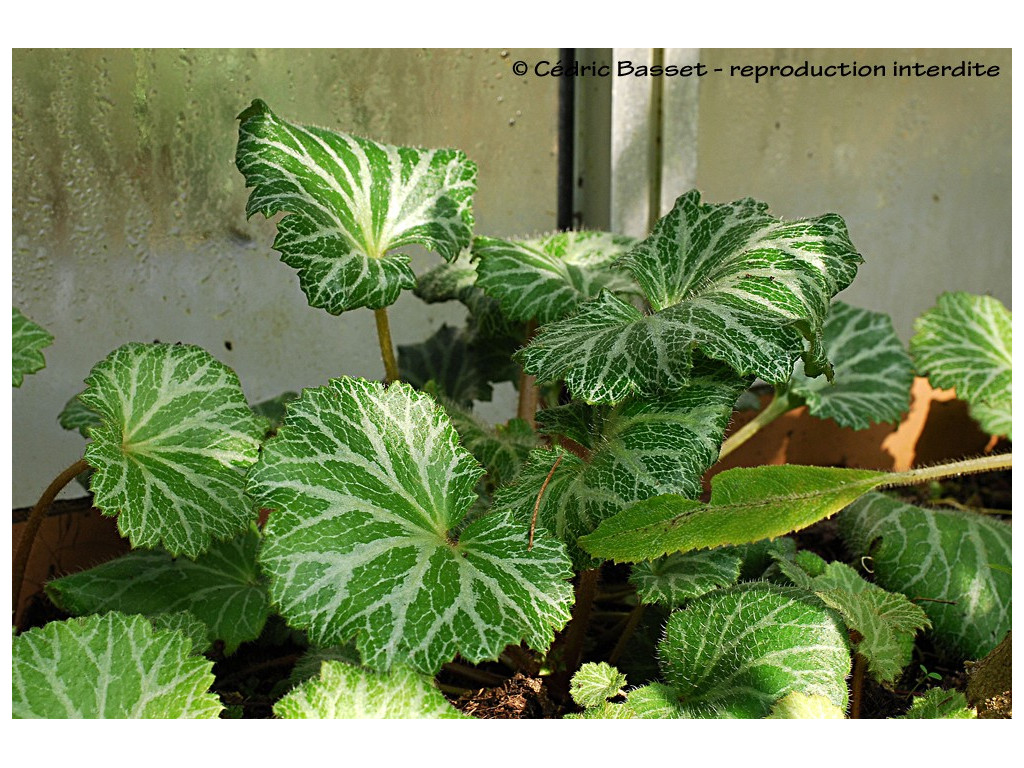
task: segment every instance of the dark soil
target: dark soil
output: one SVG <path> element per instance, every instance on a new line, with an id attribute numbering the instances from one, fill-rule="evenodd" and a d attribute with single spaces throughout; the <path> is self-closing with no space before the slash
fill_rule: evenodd
<path id="1" fill-rule="evenodd" d="M 547 692 L 544 679 L 539 677 L 529 677 L 517 672 L 512 678 L 496 688 L 483 688 L 453 700 L 453 704 L 467 715 L 482 719 L 545 719 L 561 717 L 562 708 L 553 703 Z"/>

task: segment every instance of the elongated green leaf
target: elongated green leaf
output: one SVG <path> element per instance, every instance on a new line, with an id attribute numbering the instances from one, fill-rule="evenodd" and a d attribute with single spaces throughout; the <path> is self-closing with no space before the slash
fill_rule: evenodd
<path id="1" fill-rule="evenodd" d="M 480 237 L 474 238 L 473 253 L 478 260 L 478 286 L 499 302 L 503 313 L 513 321 L 535 320 L 541 324 L 567 317 L 581 302 L 595 297 L 604 289 L 620 294 L 639 294 L 637 286 L 625 271 L 613 263 L 637 242 L 633 238 L 597 231 L 569 231 L 518 241 Z"/>
<path id="2" fill-rule="evenodd" d="M 904 595 L 887 591 L 866 581 L 849 566 L 839 562 L 821 563 L 821 572 L 814 575 L 782 558 L 776 558 L 780 569 L 799 586 L 814 592 L 826 605 L 836 610 L 850 629 L 856 631 L 862 638 L 855 643 L 855 650 L 867 659 L 868 670 L 878 682 L 892 684 L 910 662 L 916 633 L 932 626 L 923 609 L 908 600 Z"/>
<path id="3" fill-rule="evenodd" d="M 197 346 L 129 343 L 119 348 L 94 367 L 79 398 L 84 405 L 99 413 L 104 423 L 89 430 L 93 441 L 86 449 L 85 458 L 94 471 L 91 482 L 95 505 L 107 515 L 118 517 L 118 528 L 137 547 L 153 548 L 161 546 L 172 554 L 196 558 L 217 539 L 227 539 L 243 531 L 253 518 L 252 509 L 244 494 L 244 476 L 241 470 L 254 462 L 267 424 L 250 411 L 235 373 Z"/>
<path id="4" fill-rule="evenodd" d="M 394 303 L 402 291 L 416 284 L 407 256 L 392 251 L 416 242 L 451 261 L 469 244 L 473 222 L 470 202 L 475 189 L 476 167 L 462 152 L 450 149 L 433 150 L 390 146 L 320 128 L 299 126 L 280 119 L 258 98 L 241 114 L 236 164 L 253 190 L 247 204 L 247 215 L 261 213 L 268 217 L 282 211 L 288 214 L 280 221 L 274 245 L 285 263 L 298 270 L 301 286 L 311 306 L 320 307 L 335 315 L 357 307 L 380 308 Z"/>
<path id="5" fill-rule="evenodd" d="M 46 586 L 46 593 L 57 606 L 74 615 L 97 613 L 114 610 L 151 616 L 169 612 L 188 611 L 206 625 L 208 641 L 223 640 L 225 653 L 232 653 L 240 643 L 258 638 L 269 613 L 269 599 L 256 565 L 256 552 L 261 538 L 254 529 L 229 541 L 216 543 L 195 561 L 174 557 L 160 551 L 136 551 L 94 568 L 49 582 Z"/>
<path id="6" fill-rule="evenodd" d="M 598 407 L 583 421 L 593 425 L 593 434 L 585 443 L 595 447 L 587 462 L 561 449 L 535 451 L 514 485 L 499 491 L 494 505 L 510 507 L 528 516 L 532 513 L 538 494 L 554 464 L 559 461 L 541 497 L 537 523 L 556 533 L 567 545 L 576 569 L 595 567 L 599 562 L 578 547 L 577 538 L 594 530 L 599 523 L 635 501 L 669 491 L 694 497 L 700 494 L 702 474 L 717 459 L 723 435 L 737 395 L 747 384 L 722 364 L 704 360 L 700 372 L 684 389 L 649 400 L 630 399 L 613 407 Z"/>
<path id="7" fill-rule="evenodd" d="M 13 307 L 12 365 L 13 387 L 20 387 L 23 382 L 24 376 L 38 371 L 45 367 L 46 363 L 41 350 L 53 343 L 54 339 L 52 335 L 43 328 L 25 316 L 17 307 Z"/>
<path id="8" fill-rule="evenodd" d="M 991 518 L 949 510 L 926 510 L 874 492 L 852 505 L 839 516 L 840 532 L 851 552 L 857 556 L 869 556 L 875 582 L 886 589 L 900 592 L 912 598 L 929 598 L 920 604 L 931 621 L 933 634 L 941 644 L 968 659 L 981 659 L 993 649 L 1011 628 L 1011 531 L 1007 524 Z"/>
<path id="9" fill-rule="evenodd" d="M 307 389 L 290 408 L 284 427 L 267 444 L 249 476 L 249 489 L 259 504 L 272 509 L 259 559 L 270 578 L 272 599 L 293 628 L 308 629 L 311 641 L 319 645 L 339 644 L 355 636 L 364 664 L 381 670 L 402 663 L 431 675 L 458 653 L 471 662 L 495 658 L 506 645 L 524 640 L 532 647 L 545 650 L 568 619 L 572 595 L 569 564 L 561 544 L 541 533 L 527 551 L 529 518 L 498 511 L 467 525 L 456 542 L 450 535 L 473 504 L 475 486 L 483 471 L 470 454 L 457 444 L 455 429 L 431 399 L 400 382 L 387 387 L 355 379 L 338 379 L 321 388 Z"/>
<path id="10" fill-rule="evenodd" d="M 293 719 L 400 719 L 406 718 L 459 719 L 467 717 L 450 705 L 441 693 L 428 679 L 407 668 L 398 667 L 386 673 L 377 673 L 332 660 L 324 662 L 318 678 L 305 682 L 287 694 L 274 705 L 274 713 L 278 718 Z"/>
<path id="11" fill-rule="evenodd" d="M 1010 312 L 996 298 L 960 292 L 942 294 L 933 308 L 918 318 L 915 324 L 915 334 L 910 343 L 911 352 L 919 372 L 928 377 L 933 386 L 956 389 L 957 397 L 971 404 L 971 413 L 989 433 L 1011 437 L 1012 333 Z"/>
<path id="12" fill-rule="evenodd" d="M 614 667 L 604 662 L 583 664 L 571 680 L 570 693 L 574 701 L 582 707 L 596 707 L 602 704 L 608 699 L 613 698 L 621 693 L 626 684 L 626 676 L 622 674 Z"/>
<path id="13" fill-rule="evenodd" d="M 711 501 L 705 504 L 674 494 L 656 496 L 635 504 L 602 523 L 595 532 L 580 539 L 580 545 L 593 556 L 620 561 L 648 560 L 676 552 L 746 543 L 783 535 L 808 526 L 837 512 L 865 493 L 887 482 L 893 475 L 875 471 L 790 465 L 730 469 L 712 478 Z"/>
<path id="14" fill-rule="evenodd" d="M 775 703 L 766 719 L 845 719 L 845 714 L 843 710 L 835 705 L 827 698 L 819 694 L 808 695 L 800 691 L 792 691 Z"/>
<path id="15" fill-rule="evenodd" d="M 805 375 L 803 361 L 797 362 L 789 387 L 790 392 L 803 399 L 814 417 L 833 420 L 839 425 L 856 429 L 867 429 L 871 423 L 897 422 L 908 409 L 914 372 L 910 357 L 896 335 L 888 315 L 857 308 L 835 300 L 824 325 L 824 344 L 828 357 L 835 362 L 835 379 L 832 383 L 822 377 L 810 378 Z"/>
<path id="16" fill-rule="evenodd" d="M 786 223 L 768 216 L 766 205 L 748 198 L 729 204 L 702 204 L 696 189 L 680 197 L 672 211 L 657 223 L 651 236 L 629 251 L 619 263 L 635 277 L 654 312 L 647 315 L 606 291 L 571 318 L 545 326 L 531 344 L 518 355 L 525 368 L 541 380 L 562 379 L 577 397 L 588 402 L 617 402 L 633 391 L 646 395 L 683 386 L 689 377 L 694 346 L 710 357 L 724 361 L 742 375 L 756 375 L 770 382 L 787 382 L 796 360 L 803 354 L 808 375 L 832 374 L 822 347 L 822 328 L 831 298 L 851 282 L 862 259 L 852 248 L 843 220 L 834 214 Z"/>
<path id="17" fill-rule="evenodd" d="M 685 609 L 671 614 L 659 650 L 665 680 L 672 692 L 677 717 L 765 717 L 774 703 L 792 691 L 824 696 L 835 706 L 845 709 L 847 698 L 846 678 L 851 662 L 844 629 L 835 614 L 802 590 L 761 583 L 752 583 L 709 593 L 690 602 Z M 633 692 L 627 701 L 636 708 Z"/>
<path id="18" fill-rule="evenodd" d="M 428 339 L 416 345 L 398 345 L 398 360 L 401 379 L 418 389 L 423 389 L 428 381 L 434 381 L 445 396 L 461 406 L 471 406 L 473 401 L 489 401 L 492 396 L 492 389 L 487 380 L 487 373 L 480 364 L 480 360 L 471 353 L 470 340 L 464 332 L 444 324 Z"/>
<path id="19" fill-rule="evenodd" d="M 726 547 L 707 551 L 678 553 L 634 565 L 629 581 L 636 586 L 638 595 L 643 603 L 657 602 L 670 607 L 676 607 L 688 600 L 719 588 L 735 584 L 740 574 L 742 558 L 735 548 Z"/>
<path id="20" fill-rule="evenodd" d="M 946 690 L 939 688 L 931 688 L 921 696 L 915 698 L 908 712 L 896 719 L 977 719 L 977 711 L 970 707 L 963 693 L 955 690 Z"/>
<path id="21" fill-rule="evenodd" d="M 190 654 L 191 641 L 176 631 L 155 631 L 145 617 L 109 613 L 104 615 L 51 623 L 17 636 L 13 639 L 13 716 L 17 718 L 217 718 L 222 707 L 216 695 L 207 691 L 214 680 L 211 661 Z"/>

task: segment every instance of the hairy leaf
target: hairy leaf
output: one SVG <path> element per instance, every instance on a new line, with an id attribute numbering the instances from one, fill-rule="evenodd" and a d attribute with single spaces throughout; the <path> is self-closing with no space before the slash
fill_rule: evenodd
<path id="1" fill-rule="evenodd" d="M 52 335 L 43 328 L 25 316 L 17 307 L 13 307 L 12 365 L 13 387 L 21 387 L 25 375 L 34 373 L 44 368 L 46 364 L 41 350 L 53 343 L 54 339 Z"/>
<path id="2" fill-rule="evenodd" d="M 977 713 L 975 709 L 970 707 L 963 693 L 955 690 L 946 690 L 936 687 L 928 690 L 921 696 L 915 698 L 908 712 L 896 719 L 977 719 Z"/>
<path id="3" fill-rule="evenodd" d="M 955 388 L 957 397 L 971 404 L 971 413 L 990 434 L 1005 435 L 1011 438 L 1012 332 L 1010 312 L 996 298 L 960 292 L 946 292 L 939 297 L 937 305 L 917 319 L 910 347 L 918 371 L 928 377 L 934 387 Z"/>
<path id="4" fill-rule="evenodd" d="M 513 321 L 536 320 L 540 325 L 566 317 L 582 302 L 595 297 L 604 289 L 620 294 L 635 294 L 639 292 L 629 275 L 613 263 L 637 242 L 630 237 L 595 231 L 569 231 L 518 241 L 479 237 L 474 239 L 473 254 L 478 260 L 478 286 L 500 303 L 503 314 Z"/>
<path id="5" fill-rule="evenodd" d="M 188 611 L 206 625 L 208 641 L 223 640 L 225 653 L 232 653 L 240 643 L 257 639 L 270 612 L 268 595 L 256 563 L 256 554 L 260 541 L 259 531 L 252 529 L 232 540 L 216 543 L 195 561 L 156 551 L 135 551 L 99 566 L 49 582 L 46 586 L 46 593 L 58 607 L 74 615 L 115 611 L 153 616 L 169 612 Z"/>
<path id="6" fill-rule="evenodd" d="M 810 378 L 805 375 L 803 362 L 797 362 L 788 390 L 806 402 L 811 414 L 819 418 L 834 420 L 839 425 L 856 429 L 867 429 L 871 423 L 897 422 L 908 409 L 914 374 L 912 361 L 896 335 L 888 315 L 857 308 L 835 300 L 824 325 L 824 344 L 828 357 L 835 362 L 835 379 L 832 383 L 822 377 Z"/>
<path id="7" fill-rule="evenodd" d="M 845 719 L 845 711 L 831 702 L 828 698 L 819 694 L 809 695 L 800 691 L 792 691 L 775 703 L 766 719 Z"/>
<path id="8" fill-rule="evenodd" d="M 284 427 L 265 446 L 258 464 L 249 473 L 249 489 L 259 504 L 272 509 L 259 559 L 270 579 L 272 599 L 293 628 L 308 629 L 311 641 L 319 645 L 339 644 L 355 636 L 364 664 L 381 670 L 402 663 L 431 675 L 458 653 L 471 662 L 495 659 L 506 645 L 524 640 L 532 647 L 545 650 L 568 619 L 573 590 L 565 580 L 572 574 L 562 545 L 541 532 L 527 551 L 529 518 L 498 511 L 468 525 L 455 541 L 451 535 L 475 500 L 473 490 L 483 470 L 456 440 L 456 433 L 441 409 L 428 397 L 399 382 L 387 387 L 347 377 L 307 391 L 290 408 Z"/>
<path id="9" fill-rule="evenodd" d="M 118 528 L 136 547 L 153 548 L 161 546 L 172 554 L 195 558 L 210 547 L 214 540 L 232 537 L 246 529 L 254 515 L 245 494 L 242 469 L 255 462 L 266 423 L 250 411 L 236 374 L 197 346 L 129 343 L 119 348 L 94 367 L 79 398 L 84 405 L 101 415 L 103 423 L 88 430 L 93 442 L 86 448 L 85 459 L 94 470 L 90 483 L 95 505 L 107 515 L 118 517 Z"/>
<path id="10" fill-rule="evenodd" d="M 85 439 L 90 437 L 89 431 L 103 422 L 99 413 L 84 404 L 78 395 L 74 395 L 67 403 L 58 417 L 58 421 L 61 427 L 67 430 L 77 430 Z"/>
<path id="11" fill-rule="evenodd" d="M 773 704 L 792 690 L 824 696 L 835 706 L 845 709 L 847 698 L 846 677 L 850 671 L 850 657 L 844 629 L 835 614 L 802 590 L 761 583 L 752 583 L 708 593 L 691 601 L 686 608 L 671 615 L 659 651 L 664 676 L 679 717 L 727 717 L 754 718 L 768 716 Z M 636 709 L 635 692 L 627 700 Z"/>
<path id="12" fill-rule="evenodd" d="M 451 261 L 469 244 L 473 222 L 470 201 L 475 190 L 476 166 L 460 151 L 449 149 L 433 150 L 391 146 L 320 128 L 295 125 L 279 118 L 259 99 L 239 115 L 240 122 L 236 164 L 252 191 L 246 207 L 247 215 L 287 213 L 279 223 L 274 246 L 286 264 L 298 270 L 300 284 L 310 304 L 336 314 L 358 307 L 382 308 L 395 302 L 403 289 L 412 288 L 416 281 L 407 256 L 392 251 L 415 242 Z"/>
<path id="13" fill-rule="evenodd" d="M 626 684 L 626 676 L 621 673 L 614 667 L 604 662 L 583 664 L 572 678 L 570 688 L 570 693 L 574 701 L 582 707 L 596 707 L 601 705 L 607 700 L 615 697 L 621 693 Z"/>
<path id="14" fill-rule="evenodd" d="M 494 505 L 510 507 L 528 516 L 532 513 L 539 491 L 557 460 L 558 464 L 545 489 L 538 511 L 538 523 L 557 534 L 567 544 L 576 569 L 592 568 L 600 563 L 578 547 L 577 538 L 594 530 L 599 523 L 635 501 L 668 491 L 691 496 L 700 495 L 702 474 L 717 459 L 723 435 L 737 394 L 747 384 L 721 364 L 704 361 L 701 374 L 679 391 L 648 400 L 631 399 L 612 407 L 596 407 L 587 419 L 594 429 L 586 444 L 595 447 L 587 462 L 559 448 L 535 451 L 514 485 L 499 492 Z"/>
<path id="15" fill-rule="evenodd" d="M 806 527 L 837 512 L 865 493 L 887 482 L 892 476 L 888 473 L 864 470 L 788 465 L 730 469 L 711 478 L 711 501 L 706 504 L 675 494 L 656 496 L 635 504 L 603 522 L 596 531 L 580 540 L 580 546 L 596 557 L 621 561 L 649 560 L 675 552 L 747 543 L 783 535 Z"/>
<path id="16" fill-rule="evenodd" d="M 547 325 L 518 357 L 528 372 L 542 380 L 564 379 L 571 392 L 587 402 L 617 402 L 634 391 L 646 395 L 680 388 L 689 379 L 695 347 L 711 358 L 724 361 L 742 375 L 756 375 L 770 382 L 785 382 L 802 353 L 808 375 L 832 374 L 822 347 L 822 328 L 832 297 L 851 282 L 862 259 L 852 248 L 843 220 L 834 214 L 786 223 L 767 215 L 767 206 L 750 198 L 727 204 L 702 204 L 696 190 L 679 197 L 673 210 L 656 224 L 651 236 L 629 251 L 619 262 L 639 283 L 654 313 L 645 314 L 606 290 L 570 318 Z"/>
<path id="17" fill-rule="evenodd" d="M 13 717 L 19 718 L 217 718 L 223 707 L 215 694 L 208 692 L 214 680 L 211 661 L 190 654 L 191 642 L 178 631 L 155 631 L 145 617 L 114 613 L 51 623 L 13 638 Z"/>
<path id="18" fill-rule="evenodd" d="M 430 680 L 407 668 L 397 667 L 387 673 L 377 673 L 332 660 L 323 662 L 318 678 L 305 682 L 287 694 L 274 705 L 274 713 L 278 718 L 293 719 L 333 719 L 466 718 L 463 714 L 449 704 L 440 691 L 435 688 Z"/>
<path id="19" fill-rule="evenodd" d="M 734 585 L 740 576 L 742 558 L 735 548 L 726 547 L 702 552 L 675 553 L 655 560 L 634 565 L 629 581 L 636 586 L 638 595 L 643 603 L 659 603 L 672 607 L 679 606 L 687 600 L 719 588 Z"/>
<path id="20" fill-rule="evenodd" d="M 850 629 L 855 631 L 862 637 L 855 645 L 855 650 L 866 658 L 869 670 L 877 681 L 892 685 L 910 662 L 916 633 L 931 626 L 924 610 L 907 599 L 904 595 L 887 591 L 866 581 L 849 566 L 839 562 L 821 563 L 820 571 L 806 569 L 798 557 L 799 566 L 777 557 L 778 566 L 796 585 L 814 592 L 826 605 L 836 610 Z"/>
<path id="21" fill-rule="evenodd" d="M 840 532 L 850 551 L 857 556 L 869 557 L 875 582 L 886 589 L 900 592 L 911 598 L 929 598 L 920 604 L 931 620 L 933 634 L 941 644 L 968 659 L 980 659 L 993 649 L 1011 628 L 1011 531 L 1007 524 L 995 519 L 953 510 L 923 509 L 874 492 L 852 505 L 839 516 Z"/>

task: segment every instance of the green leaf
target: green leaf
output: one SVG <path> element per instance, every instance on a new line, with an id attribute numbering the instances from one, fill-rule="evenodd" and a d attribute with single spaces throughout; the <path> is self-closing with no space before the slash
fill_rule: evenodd
<path id="1" fill-rule="evenodd" d="M 269 615 L 269 598 L 256 564 L 256 554 L 260 541 L 259 531 L 252 529 L 232 540 L 216 543 L 195 561 L 156 551 L 135 551 L 99 566 L 49 582 L 45 591 L 55 605 L 74 615 L 97 613 L 114 610 L 153 616 L 169 612 L 188 611 L 206 625 L 208 641 L 223 641 L 225 653 L 231 654 L 240 643 L 257 639 Z"/>
<path id="2" fill-rule="evenodd" d="M 298 270 L 300 283 L 310 305 L 335 314 L 358 307 L 382 308 L 395 302 L 403 289 L 412 288 L 416 281 L 407 256 L 392 251 L 415 242 L 451 261 L 469 244 L 473 225 L 471 201 L 476 181 L 476 167 L 462 152 L 452 149 L 433 150 L 391 146 L 316 127 L 304 127 L 283 121 L 258 99 L 241 114 L 236 164 L 253 190 L 247 204 L 246 215 L 288 213 L 280 220 L 273 248 L 282 254 L 282 261 Z"/>
<path id="3" fill-rule="evenodd" d="M 637 717 L 636 713 L 627 702 L 613 703 L 607 701 L 593 707 L 589 707 L 580 713 L 573 713 L 565 715 L 562 719 L 634 719 Z"/>
<path id="4" fill-rule="evenodd" d="M 269 423 L 268 433 L 274 434 L 284 421 L 287 405 L 298 397 L 298 393 L 287 391 L 281 394 L 252 406 L 252 411 L 258 416 L 265 418 Z"/>
<path id="5" fill-rule="evenodd" d="M 440 390 L 446 397 L 462 406 L 471 406 L 473 401 L 489 401 L 492 396 L 492 389 L 488 382 L 486 370 L 481 367 L 479 358 L 472 354 L 467 334 L 444 323 L 428 340 L 417 344 L 397 346 L 400 378 L 417 389 L 423 389 L 429 381 L 435 382 Z"/>
<path id="6" fill-rule="evenodd" d="M 255 462 L 266 423 L 250 411 L 236 374 L 197 346 L 129 343 L 119 348 L 94 367 L 79 398 L 84 405 L 99 413 L 104 423 L 88 431 L 93 441 L 86 449 L 85 458 L 94 471 L 91 482 L 95 506 L 111 517 L 117 515 L 119 529 L 135 547 L 153 548 L 161 546 L 172 554 L 195 558 L 210 547 L 214 540 L 230 538 L 245 530 L 253 518 L 252 509 L 244 494 L 244 468 Z"/>
<path id="7" fill-rule="evenodd" d="M 473 254 L 478 260 L 478 286 L 499 302 L 504 315 L 514 321 L 536 320 L 540 325 L 563 318 L 575 310 L 579 303 L 595 297 L 604 289 L 620 294 L 637 294 L 638 290 L 630 275 L 612 264 L 637 242 L 632 238 L 605 232 L 587 231 L 568 231 L 517 241 L 507 241 L 494 238 L 476 237 L 473 243 Z"/>
<path id="8" fill-rule="evenodd" d="M 928 377 L 933 386 L 955 389 L 958 398 L 970 403 L 972 414 L 990 434 L 1003 435 L 1011 438 L 1012 337 L 1011 314 L 998 299 L 962 292 L 940 294 L 936 305 L 917 319 L 910 347 L 918 371 Z"/>
<path id="9" fill-rule="evenodd" d="M 638 500 L 669 491 L 692 496 L 700 495 L 702 474 L 717 460 L 722 438 L 737 395 L 747 384 L 723 365 L 704 360 L 700 371 L 684 389 L 647 400 L 631 399 L 612 407 L 598 406 L 580 424 L 591 423 L 593 431 L 589 439 L 577 435 L 586 445 L 595 447 L 587 462 L 560 449 L 535 451 L 514 485 L 498 492 L 494 506 L 506 506 L 531 516 L 539 491 L 556 461 L 562 456 L 543 494 L 538 512 L 538 524 L 555 533 L 567 544 L 576 569 L 594 568 L 599 562 L 580 549 L 576 539 L 594 530 L 600 522 Z"/>
<path id="10" fill-rule="evenodd" d="M 99 413 L 84 404 L 81 400 L 79 395 L 75 395 L 67 403 L 58 417 L 58 421 L 61 427 L 67 430 L 77 430 L 85 438 L 89 438 L 91 429 L 102 424 L 102 418 Z"/>
<path id="11" fill-rule="evenodd" d="M 711 482 L 711 500 L 705 504 L 674 494 L 656 496 L 637 503 L 603 522 L 594 533 L 584 537 L 579 542 L 585 551 L 599 558 L 633 562 L 652 559 L 675 552 L 747 543 L 783 535 L 806 527 L 837 512 L 865 493 L 889 481 L 893 476 L 888 473 L 865 470 L 789 465 L 731 469 L 714 476 Z"/>
<path id="12" fill-rule="evenodd" d="M 50 623 L 14 637 L 12 678 L 14 718 L 217 718 L 223 707 L 215 694 L 208 690 L 214 679 L 211 661 L 190 654 L 191 642 L 178 631 L 154 631 L 146 617 L 110 613 L 103 615 Z"/>
<path id="13" fill-rule="evenodd" d="M 910 662 L 916 633 L 931 626 L 924 610 L 900 594 L 887 591 L 865 580 L 851 567 L 840 562 L 822 563 L 820 574 L 810 576 L 806 570 L 779 557 L 777 562 L 782 572 L 793 580 L 796 585 L 813 592 L 828 606 L 836 610 L 850 629 L 856 631 L 862 638 L 855 643 L 855 651 L 866 658 L 869 671 L 878 682 L 892 685 Z"/>
<path id="14" fill-rule="evenodd" d="M 606 290 L 568 319 L 545 326 L 530 345 L 518 355 L 526 370 L 541 380 L 564 379 L 571 392 L 587 402 L 617 402 L 633 392 L 647 395 L 684 386 L 690 375 L 693 348 L 726 363 L 742 375 L 756 375 L 769 382 L 787 382 L 796 360 L 803 354 L 808 375 L 832 374 L 822 348 L 822 328 L 832 297 L 851 282 L 862 259 L 852 248 L 843 219 L 833 214 L 786 223 L 768 216 L 766 205 L 748 198 L 729 204 L 702 204 L 696 190 L 679 197 L 673 210 L 656 224 L 651 236 L 632 249 L 619 262 L 637 280 L 654 312 L 646 315 Z"/>
<path id="15" fill-rule="evenodd" d="M 413 293 L 427 304 L 457 300 L 466 304 L 471 303 L 470 294 L 484 295 L 480 289 L 475 287 L 478 279 L 477 263 L 473 257 L 471 250 L 468 248 L 461 251 L 455 259 L 436 265 L 417 277 Z"/>
<path id="16" fill-rule="evenodd" d="M 828 357 L 836 362 L 834 384 L 821 377 L 810 378 L 805 375 L 803 362 L 797 362 L 788 390 L 806 401 L 811 414 L 821 419 L 831 419 L 841 426 L 865 430 L 871 423 L 897 422 L 908 409 L 914 374 L 911 360 L 895 333 L 889 315 L 856 308 L 835 300 L 824 325 L 824 344 Z"/>
<path id="17" fill-rule="evenodd" d="M 659 603 L 672 607 L 678 606 L 690 599 L 719 588 L 735 584 L 740 574 L 742 558 L 734 548 L 723 548 L 700 552 L 676 553 L 648 562 L 638 563 L 633 567 L 630 582 L 636 586 L 638 595 L 643 603 Z"/>
<path id="18" fill-rule="evenodd" d="M 486 470 L 487 486 L 492 489 L 511 482 L 517 477 L 530 454 L 539 444 L 538 435 L 525 420 L 514 418 L 503 425 L 490 426 L 470 412 L 460 408 L 446 407 L 446 411 L 463 445 Z"/>
<path id="19" fill-rule="evenodd" d="M 845 714 L 843 710 L 835 705 L 827 698 L 819 694 L 809 695 L 800 691 L 792 691 L 775 703 L 766 719 L 845 719 Z"/>
<path id="20" fill-rule="evenodd" d="M 916 698 L 906 714 L 895 719 L 977 719 L 977 713 L 974 708 L 969 707 L 964 694 L 955 690 L 945 690 L 937 687 L 927 690 L 923 695 Z"/>
<path id="21" fill-rule="evenodd" d="M 34 373 L 44 368 L 46 364 L 41 350 L 53 343 L 54 339 L 52 335 L 43 328 L 28 318 L 17 308 L 13 306 L 12 366 L 13 382 L 13 387 L 21 387 L 25 375 Z"/>
<path id="22" fill-rule="evenodd" d="M 161 613 L 149 616 L 151 624 L 156 631 L 175 631 L 180 633 L 190 640 L 192 644 L 191 653 L 195 655 L 205 654 L 212 646 L 207 625 L 190 612 L 186 610 L 169 613 Z"/>
<path id="23" fill-rule="evenodd" d="M 335 661 L 324 661 L 318 678 L 305 682 L 287 694 L 274 705 L 274 716 L 287 719 L 361 719 L 444 718 L 461 719 L 467 717 L 450 705 L 429 680 L 409 669 L 398 667 L 387 673 L 377 673 Z"/>
<path id="24" fill-rule="evenodd" d="M 846 676 L 850 673 L 850 656 L 844 629 L 835 614 L 802 590 L 761 583 L 752 583 L 708 593 L 691 601 L 685 609 L 671 614 L 659 650 L 665 681 L 673 693 L 671 701 L 678 709 L 675 716 L 756 718 L 768 715 L 774 703 L 792 691 L 821 695 L 843 710 L 847 702 Z M 636 709 L 635 692 L 627 700 Z"/>
<path id="25" fill-rule="evenodd" d="M 869 557 L 875 582 L 886 589 L 900 592 L 911 598 L 929 598 L 920 604 L 931 621 L 933 635 L 943 646 L 968 659 L 981 659 L 993 649 L 1011 628 L 1011 526 L 996 519 L 950 510 L 920 508 L 874 492 L 852 505 L 839 516 L 840 532 L 850 551 L 857 557 Z M 952 605 L 937 601 L 953 601 Z"/>
<path id="26" fill-rule="evenodd" d="M 381 670 L 402 663 L 430 675 L 458 653 L 472 663 L 496 658 L 506 645 L 524 640 L 532 647 L 545 650 L 568 619 L 572 596 L 569 563 L 559 542 L 540 534 L 527 551 L 529 518 L 496 511 L 468 525 L 456 541 L 450 536 L 474 502 L 474 488 L 483 470 L 461 445 L 446 415 L 430 398 L 399 382 L 385 389 L 379 384 L 344 377 L 305 392 L 290 408 L 284 427 L 265 446 L 259 462 L 249 473 L 249 489 L 259 505 L 272 509 L 259 559 L 270 579 L 272 599 L 291 626 L 309 631 L 311 641 L 319 645 L 339 644 L 355 636 L 364 664 Z"/>
<path id="27" fill-rule="evenodd" d="M 320 674 L 322 664 L 326 661 L 338 661 L 350 666 L 359 666 L 361 661 L 358 651 L 353 641 L 344 645 L 324 647 L 310 647 L 296 661 L 288 680 L 294 685 L 316 677 Z"/>
<path id="28" fill-rule="evenodd" d="M 570 695 L 577 704 L 583 707 L 596 707 L 602 705 L 605 701 L 620 695 L 626 684 L 626 677 L 614 667 L 604 662 L 583 664 L 572 678 L 570 686 Z"/>

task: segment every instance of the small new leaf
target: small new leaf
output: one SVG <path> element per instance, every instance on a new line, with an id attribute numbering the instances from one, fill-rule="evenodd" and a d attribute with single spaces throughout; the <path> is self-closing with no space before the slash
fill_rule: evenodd
<path id="1" fill-rule="evenodd" d="M 583 664 L 572 678 L 570 688 L 570 694 L 575 702 L 581 706 L 587 708 L 600 706 L 608 700 L 622 694 L 626 683 L 626 676 L 620 672 L 614 667 L 604 662 Z"/>
<path id="2" fill-rule="evenodd" d="M 88 430 L 93 442 L 86 448 L 85 459 L 94 470 L 90 483 L 95 505 L 107 515 L 118 517 L 118 529 L 131 540 L 133 546 L 147 548 L 162 547 L 172 554 L 195 558 L 208 549 L 214 540 L 231 538 L 245 530 L 253 518 L 251 505 L 245 497 L 243 469 L 255 462 L 267 423 L 250 411 L 236 374 L 199 347 L 187 345 L 129 343 L 119 348 L 94 367 L 78 399 L 101 417 L 103 423 Z"/>
<path id="3" fill-rule="evenodd" d="M 25 375 L 34 373 L 44 368 L 46 364 L 41 350 L 53 343 L 54 339 L 52 335 L 43 328 L 27 318 L 18 308 L 13 307 L 12 366 L 13 387 L 21 387 Z"/>
<path id="4" fill-rule="evenodd" d="M 208 691 L 214 679 L 212 662 L 191 653 L 192 642 L 179 632 L 154 630 L 147 618 L 114 613 L 51 623 L 14 637 L 12 677 L 14 718 L 217 718 L 223 708 L 216 695 Z"/>
<path id="5" fill-rule="evenodd" d="M 936 687 L 930 689 L 923 695 L 915 699 L 907 713 L 896 719 L 977 719 L 977 713 L 975 709 L 969 706 L 964 694 L 955 690 L 947 690 Z"/>
<path id="6" fill-rule="evenodd" d="M 377 673 L 346 664 L 340 661 L 323 661 L 318 678 L 302 683 L 274 704 L 275 717 L 287 719 L 459 719 L 467 717 L 450 705 L 440 691 L 426 678 L 407 668 L 397 667 L 387 673 Z"/>
<path id="7" fill-rule="evenodd" d="M 462 152 L 451 149 L 424 149 L 391 146 L 316 127 L 305 127 L 283 121 L 258 99 L 240 115 L 236 164 L 253 190 L 247 204 L 246 215 L 287 213 L 280 221 L 273 247 L 282 254 L 282 261 L 298 270 L 300 284 L 310 304 L 336 314 L 358 307 L 381 308 L 394 303 L 402 291 L 416 284 L 407 256 L 392 251 L 416 243 L 452 261 L 469 245 L 473 222 L 471 202 L 476 180 L 476 167 Z"/>

